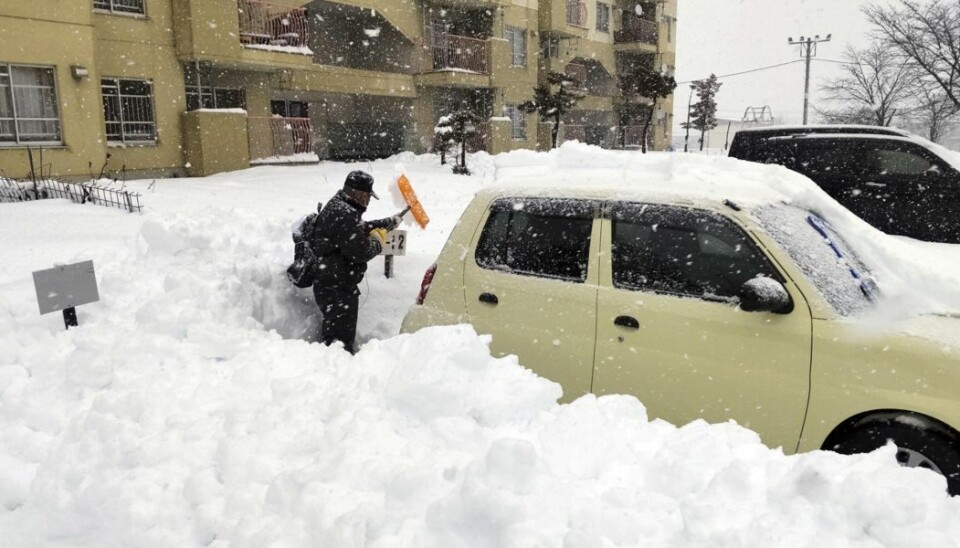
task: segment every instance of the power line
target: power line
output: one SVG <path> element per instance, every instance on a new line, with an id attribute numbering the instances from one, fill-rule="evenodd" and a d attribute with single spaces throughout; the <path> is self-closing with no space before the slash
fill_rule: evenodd
<path id="1" fill-rule="evenodd" d="M 735 73 L 717 76 L 717 79 L 722 79 L 740 75 L 758 72 L 793 64 L 805 61 L 802 59 L 797 59 L 795 60 L 775 65 L 763 67 Z M 678 85 L 682 85 L 692 83 L 701 79 L 679 82 Z"/>

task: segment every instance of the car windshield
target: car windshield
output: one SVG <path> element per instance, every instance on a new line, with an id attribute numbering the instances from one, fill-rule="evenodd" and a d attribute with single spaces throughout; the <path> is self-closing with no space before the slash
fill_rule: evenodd
<path id="1" fill-rule="evenodd" d="M 759 209 L 755 214 L 761 225 L 789 255 L 837 312 L 845 316 L 852 315 L 868 308 L 878 299 L 879 293 L 871 274 L 850 247 L 828 222 L 814 213 L 794 206 L 780 204 Z"/>

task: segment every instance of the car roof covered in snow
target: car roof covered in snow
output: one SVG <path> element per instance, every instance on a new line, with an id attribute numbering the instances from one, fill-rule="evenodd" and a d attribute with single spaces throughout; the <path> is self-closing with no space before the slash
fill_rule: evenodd
<path id="1" fill-rule="evenodd" d="M 723 157 L 674 153 L 658 153 L 644 154 L 633 151 L 611 151 L 577 143 L 567 143 L 548 154 L 520 151 L 496 157 L 496 179 L 484 191 L 499 196 L 526 196 L 563 197 L 608 200 L 653 201 L 719 209 L 728 200 L 746 209 L 773 203 L 799 202 L 810 208 L 829 204 L 832 200 L 808 178 L 781 166 L 760 164 Z"/>

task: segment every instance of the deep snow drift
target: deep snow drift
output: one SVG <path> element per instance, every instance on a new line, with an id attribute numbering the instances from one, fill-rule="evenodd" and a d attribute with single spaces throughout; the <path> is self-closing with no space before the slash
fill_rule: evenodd
<path id="1" fill-rule="evenodd" d="M 812 189 L 785 184 L 796 177 L 777 167 L 744 168 L 729 159 L 628 156 L 571 144 L 554 153 L 472 157 L 474 177 L 453 176 L 432 157 L 405 156 L 367 165 L 326 164 L 308 167 L 265 167 L 203 179 L 128 183 L 144 194 L 145 215 L 59 201 L 0 205 L 0 516 L 0 545 L 18 547 L 434 546 L 599 548 L 613 546 L 956 546 L 960 537 L 960 498 L 947 498 L 940 476 L 896 466 L 893 447 L 853 458 L 820 452 L 788 457 L 760 444 L 755 434 L 733 424 L 675 426 L 647 419 L 643 406 L 632 397 L 585 397 L 569 405 L 557 405 L 559 385 L 535 376 L 511 358 L 491 359 L 484 339 L 464 325 L 395 336 L 404 312 L 416 294 L 422 273 L 435 257 L 473 192 L 485 185 L 539 177 L 608 178 L 618 173 L 666 181 L 701 176 L 707 185 L 764 179 L 795 200 L 821 200 Z M 386 280 L 376 259 L 361 290 L 360 352 L 356 357 L 306 341 L 317 322 L 310 294 L 289 285 L 282 274 L 292 255 L 290 224 L 336 190 L 349 170 L 367 167 L 378 179 L 378 190 L 401 168 L 408 174 L 433 221 L 426 233 L 412 227 L 408 256 L 396 259 L 397 278 Z M 949 308 L 957 286 L 924 288 L 938 297 L 918 304 L 895 264 L 904 258 L 920 262 L 919 278 L 934 285 L 959 263 L 954 248 L 885 237 L 839 214 L 837 221 L 863 238 L 874 267 L 887 274 L 892 316 L 908 315 L 910 307 Z M 38 316 L 30 272 L 88 258 L 95 262 L 102 301 L 78 309 L 81 327 L 65 332 L 59 315 Z M 393 214 L 394 204 L 376 202 L 368 218 Z"/>

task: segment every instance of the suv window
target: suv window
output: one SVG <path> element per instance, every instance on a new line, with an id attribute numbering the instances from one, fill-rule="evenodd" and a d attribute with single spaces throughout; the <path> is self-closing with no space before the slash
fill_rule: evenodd
<path id="1" fill-rule="evenodd" d="M 536 199 L 500 199 L 492 204 L 490 215 L 483 229 L 475 256 L 477 264 L 483 268 L 506 271 L 517 274 L 564 280 L 582 283 L 586 280 L 589 257 L 590 240 L 596 203 L 584 200 Z"/>
<path id="2" fill-rule="evenodd" d="M 901 175 L 922 175 L 935 168 L 935 163 L 913 151 L 888 148 L 867 151 L 867 163 L 873 167 L 873 171 L 880 174 Z"/>
<path id="3" fill-rule="evenodd" d="M 758 276 L 771 277 L 782 282 L 782 278 L 744 231 L 729 219 L 709 211 L 667 206 L 622 203 L 613 205 L 610 210 L 613 227 L 612 244 L 613 283 L 616 288 L 643 290 L 718 300 L 731 300 L 739 295 L 743 283 Z"/>

